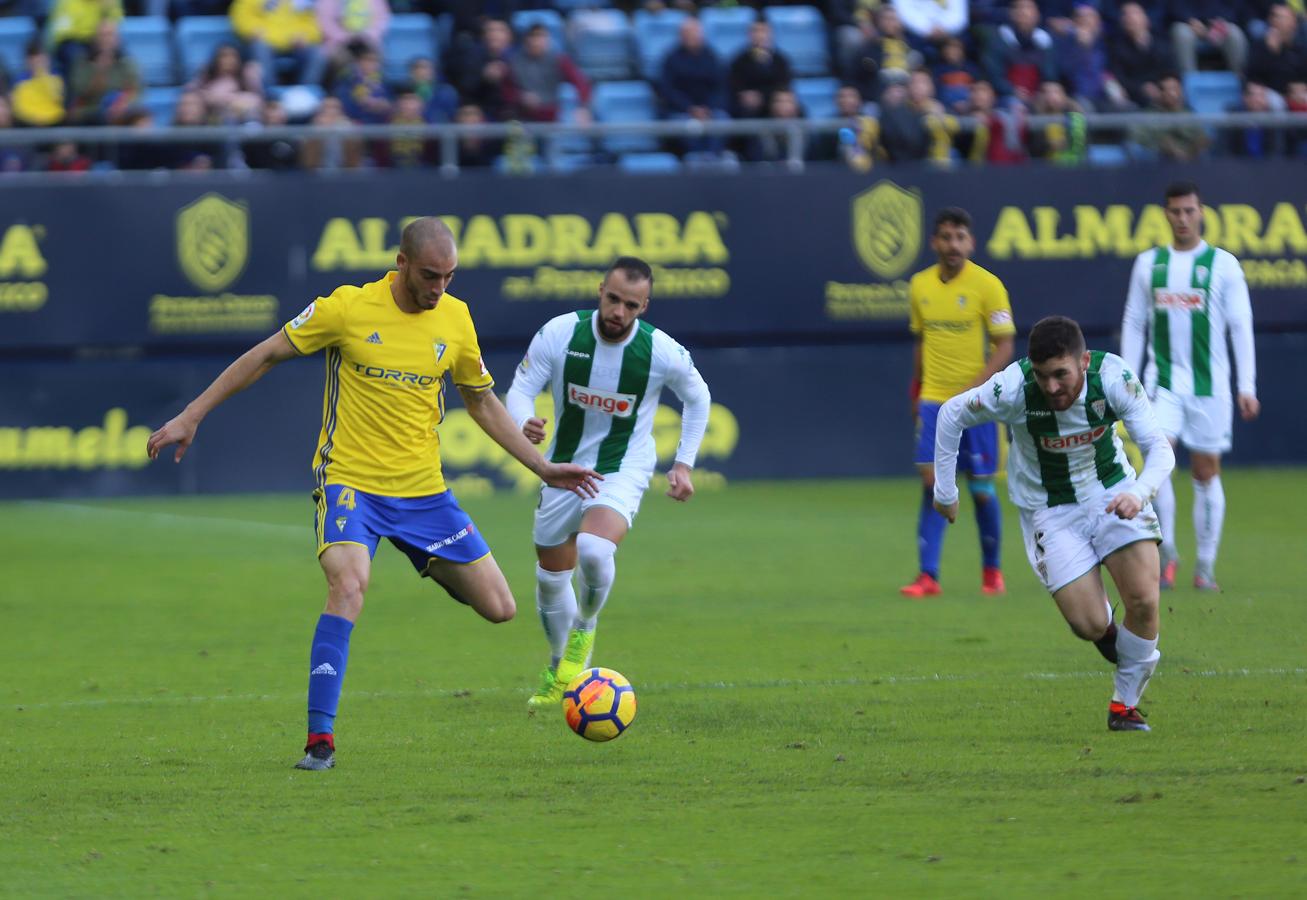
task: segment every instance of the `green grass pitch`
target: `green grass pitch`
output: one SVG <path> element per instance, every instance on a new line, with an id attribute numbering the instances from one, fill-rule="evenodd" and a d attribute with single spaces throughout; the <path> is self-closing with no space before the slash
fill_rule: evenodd
<path id="1" fill-rule="evenodd" d="M 1143 701 L 1152 734 L 1111 734 L 1104 728 L 1111 672 L 1089 645 L 1074 639 L 1026 565 L 1012 508 L 1006 509 L 1004 554 L 1009 596 L 983 599 L 968 500 L 944 550 L 945 596 L 914 604 L 896 593 L 914 574 L 917 488 L 911 480 L 737 484 L 678 506 L 653 491 L 618 558 L 618 581 L 600 625 L 595 662 L 627 674 L 638 692 L 639 714 L 627 735 L 602 746 L 577 739 L 559 716 L 527 718 L 524 701 L 546 654 L 534 608 L 529 495 L 462 498 L 493 546 L 520 602 L 516 620 L 491 626 L 414 576 L 405 558 L 383 544 L 352 649 L 338 726 L 338 768 L 322 774 L 292 770 L 302 748 L 309 639 L 325 590 L 314 559 L 308 495 L 0 504 L 0 895 L 20 897 L 550 896 L 701 897 L 1282 897 L 1307 895 L 1307 549 L 1301 517 L 1307 470 L 1232 470 L 1224 477 L 1230 504 L 1216 597 L 1182 587 L 1162 597 L 1161 665 Z M 1182 553 L 1192 562 L 1189 479 L 1178 476 Z"/>

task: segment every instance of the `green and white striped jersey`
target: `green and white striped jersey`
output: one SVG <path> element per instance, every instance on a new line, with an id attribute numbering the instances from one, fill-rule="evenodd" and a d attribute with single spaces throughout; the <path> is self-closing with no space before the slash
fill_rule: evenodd
<path id="1" fill-rule="evenodd" d="M 670 388 L 683 403 L 681 440 L 675 460 L 692 467 L 706 429 L 711 401 L 709 391 L 686 349 L 661 330 L 639 319 L 623 342 L 614 344 L 598 337 L 592 309 L 555 317 L 539 330 L 518 368 L 507 400 L 508 411 L 519 428 L 534 412 L 534 398 L 547 388 L 552 391 L 555 413 L 554 433 L 546 455 L 552 462 L 570 462 L 588 466 L 603 474 L 624 471 L 649 476 L 657 463 L 652 427 L 663 386 Z"/>
<path id="2" fill-rule="evenodd" d="M 1010 425 L 1011 440 L 1007 469 L 1010 498 L 1017 507 L 1028 510 L 1091 501 L 1107 491 L 1129 490 L 1148 502 L 1174 467 L 1174 452 L 1156 421 L 1142 385 L 1117 355 L 1093 351 L 1078 400 L 1063 412 L 1052 409 L 1036 381 L 1028 358 L 1016 361 L 978 387 L 951 398 L 941 407 L 936 425 L 935 496 L 942 505 L 957 502 L 956 461 L 962 430 L 992 420 Z M 1137 477 L 1113 428 L 1118 420 L 1124 421 L 1127 431 L 1145 453 L 1145 470 Z"/>
<path id="3" fill-rule="evenodd" d="M 1121 352 L 1126 364 L 1136 370 L 1146 360 L 1142 375 L 1151 397 L 1158 386 L 1182 395 L 1229 397 L 1231 372 L 1227 332 L 1233 345 L 1238 381 L 1238 392 L 1255 395 L 1255 361 L 1251 304 L 1245 276 L 1235 256 L 1201 241 L 1193 250 L 1179 251 L 1167 246 L 1147 250 L 1137 256 L 1131 276 L 1122 326 Z"/>

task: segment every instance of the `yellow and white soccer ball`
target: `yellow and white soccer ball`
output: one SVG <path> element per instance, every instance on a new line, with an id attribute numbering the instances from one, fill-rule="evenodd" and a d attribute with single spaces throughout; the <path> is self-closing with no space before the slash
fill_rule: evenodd
<path id="1" fill-rule="evenodd" d="M 584 670 L 567 685 L 563 699 L 563 710 L 567 723 L 575 733 L 588 740 L 599 742 L 608 741 L 621 735 L 631 725 L 636 713 L 636 697 L 630 682 L 621 674 L 608 668 L 592 667 Z"/>

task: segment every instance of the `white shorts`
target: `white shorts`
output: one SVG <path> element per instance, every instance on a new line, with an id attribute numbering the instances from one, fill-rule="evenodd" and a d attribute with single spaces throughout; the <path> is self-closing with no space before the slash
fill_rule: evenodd
<path id="1" fill-rule="evenodd" d="M 1172 441 L 1177 440 L 1190 450 L 1202 453 L 1222 454 L 1231 450 L 1232 442 L 1233 402 L 1231 397 L 1181 395 L 1159 386 L 1155 391 L 1152 401 L 1155 416 L 1160 428 Z"/>
<path id="2" fill-rule="evenodd" d="M 1124 520 L 1104 510 L 1117 491 L 1108 491 L 1085 503 L 1061 505 L 1037 510 L 1020 510 L 1020 518 L 1027 558 L 1050 595 L 1096 567 L 1110 554 L 1127 545 L 1144 540 L 1161 541 L 1160 525 L 1151 504 L 1146 504 L 1134 519 Z"/>
<path id="3" fill-rule="evenodd" d="M 640 475 L 631 473 L 616 472 L 604 476 L 598 496 L 584 499 L 569 490 L 542 486 L 540 499 L 534 516 L 533 539 L 536 546 L 551 547 L 566 543 L 570 536 L 578 531 L 585 511 L 596 506 L 604 506 L 615 510 L 625 518 L 628 526 L 632 525 L 642 498 L 651 480 L 651 474 Z"/>

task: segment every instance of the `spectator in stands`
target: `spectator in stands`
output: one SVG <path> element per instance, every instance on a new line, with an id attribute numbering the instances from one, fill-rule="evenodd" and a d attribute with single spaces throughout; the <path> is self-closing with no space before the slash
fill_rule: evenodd
<path id="1" fill-rule="evenodd" d="M 179 167 L 178 160 L 187 150 L 181 145 L 169 143 L 136 142 L 125 142 L 117 146 L 113 161 L 120 170 L 144 170 L 171 169 Z M 131 128 L 146 132 L 154 130 L 157 126 L 153 114 L 145 107 L 136 107 L 128 113 L 124 125 Z"/>
<path id="2" fill-rule="evenodd" d="M 47 43 L 54 55 L 57 69 L 65 74 L 70 75 L 76 61 L 90 51 L 102 21 L 119 21 L 123 16 L 122 0 L 55 0 L 46 24 Z"/>
<path id="3" fill-rule="evenodd" d="M 1158 83 L 1163 76 L 1175 69 L 1175 60 L 1168 42 L 1153 33 L 1151 20 L 1142 5 L 1137 2 L 1125 2 L 1119 10 L 1119 30 L 1110 43 L 1110 69 L 1125 91 L 1128 98 L 1136 107 L 1145 108 L 1155 103 L 1160 93 Z"/>
<path id="4" fill-rule="evenodd" d="M 292 170 L 298 167 L 298 151 L 294 143 L 284 138 L 266 139 L 256 139 L 245 141 L 241 148 L 247 166 L 251 168 L 281 171 Z M 279 100 L 271 99 L 263 103 L 260 123 L 262 127 L 271 128 L 286 126 L 290 120 L 285 108 Z"/>
<path id="5" fill-rule="evenodd" d="M 170 162 L 173 169 L 200 171 L 223 168 L 225 163 L 225 153 L 222 145 L 214 142 L 175 144 L 174 156 Z M 202 96 L 196 91 L 185 91 L 179 97 L 174 110 L 172 128 L 180 129 L 210 125 L 207 107 Z"/>
<path id="6" fill-rule="evenodd" d="M 1197 58 L 1199 54 L 1219 50 L 1229 70 L 1239 74 L 1243 73 L 1248 51 L 1247 37 L 1236 23 L 1238 19 L 1238 0 L 1168 0 L 1167 9 L 1171 37 L 1181 74 L 1198 69 Z"/>
<path id="7" fill-rule="evenodd" d="M 894 0 L 893 5 L 900 17 L 910 41 L 919 48 L 931 47 L 937 52 L 947 38 L 965 38 L 969 25 L 969 12 L 967 0 Z"/>
<path id="8" fill-rule="evenodd" d="M 969 106 L 972 85 L 981 78 L 979 69 L 966 58 L 965 45 L 961 39 L 954 37 L 945 40 L 940 46 L 940 60 L 933 68 L 934 81 L 938 88 L 938 99 L 950 113 L 964 114 Z"/>
<path id="9" fill-rule="evenodd" d="M 261 66 L 256 62 L 242 60 L 239 50 L 233 44 L 223 44 L 216 48 L 210 62 L 186 87 L 188 91 L 194 91 L 203 99 L 206 109 L 206 118 L 212 123 L 232 123 L 259 120 L 264 94 Z"/>
<path id="10" fill-rule="evenodd" d="M 140 93 L 140 80 L 136 65 L 122 52 L 117 20 L 105 18 L 97 27 L 96 35 L 89 53 L 77 61 L 71 75 L 71 102 L 69 119 L 71 123 L 82 125 L 106 124 L 113 125 L 122 124 L 128 111 L 135 105 Z"/>
<path id="11" fill-rule="evenodd" d="M 1073 165 L 1083 162 L 1087 153 L 1087 132 L 1084 111 L 1078 103 L 1069 96 L 1063 84 L 1058 81 L 1047 81 L 1042 83 L 1031 109 L 1031 113 L 1036 116 L 1057 116 L 1060 120 L 1031 130 L 1028 143 L 1031 157 L 1056 163 Z"/>
<path id="12" fill-rule="evenodd" d="M 985 54 L 984 69 L 1000 97 L 1015 96 L 1023 102 L 1032 100 L 1041 82 L 1057 77 L 1056 54 L 1051 36 L 1039 26 L 1040 14 L 1034 0 L 1012 0 L 1009 10 L 1009 23 L 998 27 Z"/>
<path id="13" fill-rule="evenodd" d="M 930 137 L 920 114 L 914 110 L 908 100 L 907 86 L 902 83 L 890 83 L 885 86 L 881 93 L 879 121 L 880 125 L 880 147 L 890 162 L 905 162 L 926 159 L 930 146 Z"/>
<path id="14" fill-rule="evenodd" d="M 972 87 L 969 114 L 976 119 L 976 126 L 969 139 L 964 138 L 962 150 L 970 162 L 1000 165 L 1024 163 L 1029 157 L 1027 150 L 1028 132 L 1024 106 L 1015 100 L 1005 106 L 1000 106 L 993 86 L 987 81 L 979 81 Z"/>
<path id="15" fill-rule="evenodd" d="M 459 104 L 458 93 L 450 84 L 439 81 L 434 60 L 424 57 L 419 57 L 410 61 L 408 68 L 409 84 L 421 99 L 424 107 L 423 115 L 426 121 L 433 123 L 446 123 L 452 121 Z"/>
<path id="16" fill-rule="evenodd" d="M 233 30 L 247 44 L 251 57 L 259 62 L 268 83 L 322 84 L 327 61 L 322 48 L 322 38 L 311 0 L 233 0 L 229 14 Z"/>
<path id="17" fill-rule="evenodd" d="M 388 122 L 392 114 L 392 102 L 391 93 L 383 78 L 380 54 L 368 44 L 361 42 L 353 45 L 354 61 L 348 70 L 337 82 L 334 93 L 341 103 L 344 115 L 356 123 L 374 125 Z"/>
<path id="18" fill-rule="evenodd" d="M 727 118 L 727 80 L 725 71 L 714 50 L 706 43 L 702 25 L 697 18 L 684 19 L 679 28 L 679 42 L 663 60 L 661 75 L 657 88 L 667 117 L 673 119 L 692 119 L 702 122 Z M 725 146 L 721 136 L 708 136 L 688 140 L 684 149 L 688 152 L 720 152 Z"/>
<path id="19" fill-rule="evenodd" d="M 1253 44 L 1247 68 L 1246 77 L 1282 95 L 1286 93 L 1290 83 L 1307 78 L 1307 30 L 1301 18 L 1287 3 L 1276 3 L 1270 7 L 1267 17 L 1267 29 L 1263 37 Z M 1274 98 L 1267 98 L 1274 108 L 1279 108 Z"/>
<path id="20" fill-rule="evenodd" d="M 1300 127 L 1286 130 L 1286 153 L 1297 158 L 1307 157 L 1307 76 L 1305 79 L 1291 82 L 1288 87 L 1285 97 L 1287 112 L 1303 123 Z"/>
<path id="21" fill-rule="evenodd" d="M 1146 126 L 1136 129 L 1133 134 L 1135 141 L 1143 146 L 1154 150 L 1164 159 L 1183 162 L 1193 161 L 1203 155 L 1209 143 L 1209 139 L 1205 129 L 1197 125 L 1178 125 L 1169 127 Z M 1169 73 L 1159 81 L 1159 95 L 1157 101 L 1150 107 L 1150 111 L 1166 114 L 1191 113 L 1180 77 L 1174 73 Z"/>
<path id="22" fill-rule="evenodd" d="M 390 168 L 413 169 L 432 167 L 439 163 L 439 147 L 435 140 L 412 136 L 396 136 L 387 141 L 380 142 L 376 156 L 379 165 Z M 397 126 L 419 126 L 428 124 L 424 114 L 424 105 L 421 97 L 409 86 L 397 93 L 390 124 Z"/>
<path id="23" fill-rule="evenodd" d="M 321 47 L 330 71 L 334 74 L 347 69 L 354 59 L 351 44 L 362 42 L 380 54 L 384 53 L 383 40 L 389 26 L 391 17 L 390 4 L 384 0 L 317 0 L 315 5 L 318 27 L 322 36 Z"/>
<path id="24" fill-rule="evenodd" d="M 38 36 L 27 45 L 25 56 L 25 70 L 13 86 L 10 98 L 12 102 L 12 116 L 19 124 L 42 127 L 60 124 L 65 116 L 65 88 L 63 79 L 52 71 L 49 57 Z"/>
<path id="25" fill-rule="evenodd" d="M 311 120 L 312 124 L 321 128 L 335 130 L 336 134 L 306 139 L 301 146 L 300 157 L 301 166 L 307 170 L 332 170 L 357 168 L 363 163 L 363 144 L 356 138 L 348 137 L 351 122 L 344 112 L 343 105 L 338 97 L 329 96 L 324 99 Z"/>
<path id="26" fill-rule="evenodd" d="M 27 147 L 9 146 L 0 144 L 0 174 L 23 171 L 31 168 L 31 154 Z M 0 93 L 0 130 L 11 128 L 14 124 L 9 99 Z"/>
<path id="27" fill-rule="evenodd" d="M 50 150 L 45 162 L 44 169 L 49 172 L 86 172 L 91 168 L 92 164 L 90 157 L 83 153 L 73 141 L 62 141 L 54 145 Z"/>
<path id="28" fill-rule="evenodd" d="M 750 162 L 761 162 L 780 163 L 790 159 L 790 143 L 793 136 L 770 132 L 750 137 L 746 142 L 743 158 Z M 767 114 L 769 120 L 796 121 L 804 117 L 795 92 L 788 88 L 778 88 L 770 93 Z M 798 159 L 806 159 L 808 148 L 806 138 L 801 132 L 793 139 L 799 142 L 797 153 Z"/>
<path id="29" fill-rule="evenodd" d="M 1125 92 L 1108 68 L 1108 52 L 1103 33 L 1102 21 L 1097 9 L 1087 2 L 1080 2 L 1074 7 L 1072 19 L 1073 25 L 1066 35 L 1055 40 L 1062 80 L 1076 99 L 1077 105 L 1089 110 L 1112 111 L 1124 109 L 1129 104 Z"/>
<path id="30" fill-rule="evenodd" d="M 492 166 L 502 149 L 502 141 L 480 136 L 463 136 L 458 139 L 458 165 L 463 168 L 484 168 Z M 465 104 L 456 111 L 455 121 L 459 125 L 476 125 L 486 123 L 487 118 L 483 110 L 474 104 Z"/>
<path id="31" fill-rule="evenodd" d="M 590 82 L 569 57 L 554 48 L 552 35 L 545 25 L 537 23 L 529 27 L 523 37 L 521 49 L 511 58 L 510 71 L 518 117 L 524 121 L 551 122 L 559 121 L 559 86 L 566 81 L 575 87 L 580 104 L 574 114 L 574 120 L 583 124 L 591 122 L 588 107 L 591 91 Z"/>
<path id="32" fill-rule="evenodd" d="M 504 120 L 512 113 L 512 82 L 510 61 L 513 49 L 513 34 L 504 20 L 491 18 L 484 21 L 481 30 L 481 39 L 478 44 L 469 46 L 457 56 L 457 68 L 451 71 L 452 81 L 464 103 L 478 106 L 485 115 L 494 120 Z"/>
<path id="33" fill-rule="evenodd" d="M 1282 129 L 1250 126 L 1226 131 L 1227 150 L 1234 156 L 1257 159 L 1285 156 L 1286 133 Z M 1230 107 L 1232 112 L 1269 113 L 1274 111 L 1267 87 L 1247 79 L 1242 89 L 1240 102 Z"/>
<path id="34" fill-rule="evenodd" d="M 773 92 L 789 88 L 792 79 L 791 68 L 788 58 L 775 47 L 770 23 L 760 19 L 749 26 L 749 44 L 733 61 L 730 67 L 731 114 L 738 118 L 757 118 L 765 116 Z"/>
<path id="35" fill-rule="evenodd" d="M 874 11 L 875 30 L 873 35 L 860 49 L 850 69 L 841 73 L 845 80 L 858 86 L 864 97 L 874 100 L 879 97 L 884 87 L 889 84 L 906 84 L 909 72 L 922 64 L 922 54 L 910 47 L 900 17 L 892 5 L 882 5 Z"/>
<path id="36" fill-rule="evenodd" d="M 883 4 L 878 0 L 827 0 L 823 5 L 826 21 L 830 25 L 832 36 L 832 53 L 835 63 L 835 71 L 846 77 L 856 69 L 856 65 L 861 49 L 876 37 L 877 32 L 873 20 L 873 11 Z"/>

